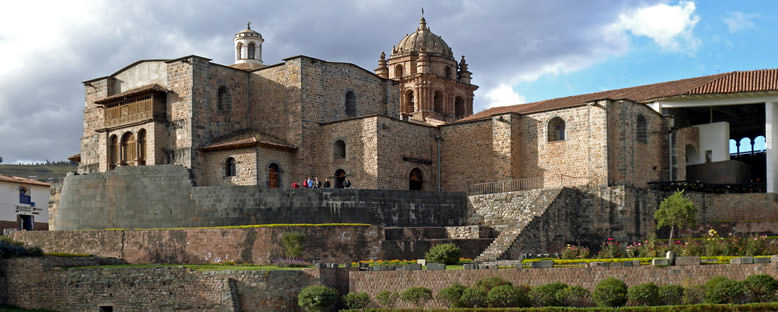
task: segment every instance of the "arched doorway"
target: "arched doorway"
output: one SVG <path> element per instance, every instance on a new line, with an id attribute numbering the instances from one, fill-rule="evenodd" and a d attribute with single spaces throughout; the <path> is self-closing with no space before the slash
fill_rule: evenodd
<path id="1" fill-rule="evenodd" d="M 279 188 L 280 183 L 279 178 L 279 168 L 277 164 L 273 163 L 268 166 L 268 173 L 267 184 L 268 188 Z"/>
<path id="2" fill-rule="evenodd" d="M 343 181 L 345 180 L 346 174 L 344 170 L 343 169 L 339 169 L 337 170 L 336 170 L 334 178 L 335 178 L 334 188 L 343 188 Z"/>
<path id="3" fill-rule="evenodd" d="M 126 132 L 122 137 L 121 142 L 121 163 L 124 165 L 136 165 L 135 161 L 136 161 L 137 157 L 136 150 L 136 143 L 134 134 L 130 132 Z"/>
<path id="4" fill-rule="evenodd" d="M 421 170 L 417 168 L 413 168 L 415 169 L 412 169 L 409 175 L 409 190 L 422 190 L 423 184 L 423 178 Z"/>

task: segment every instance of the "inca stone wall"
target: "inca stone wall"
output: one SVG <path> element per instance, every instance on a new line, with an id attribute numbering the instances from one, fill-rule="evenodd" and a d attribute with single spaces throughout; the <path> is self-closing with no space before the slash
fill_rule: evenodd
<path id="1" fill-rule="evenodd" d="M 367 292 L 373 299 L 378 292 L 386 290 L 401 292 L 410 287 L 426 287 L 432 290 L 434 295 L 441 289 L 456 283 L 471 287 L 478 280 L 493 277 L 499 277 L 516 285 L 538 286 L 559 281 L 575 286 L 581 286 L 591 291 L 603 279 L 613 277 L 622 280 L 629 286 L 650 282 L 660 285 L 674 284 L 686 287 L 702 284 L 713 276 L 724 276 L 731 279 L 741 280 L 750 275 L 757 274 L 768 274 L 778 278 L 778 263 L 736 265 L 738 264 L 719 265 L 676 266 L 660 268 L 651 266 L 627 267 L 558 268 L 544 269 L 499 269 L 432 271 L 349 271 L 349 291 L 354 292 Z M 426 307 L 446 307 L 441 300 L 433 300 L 427 303 Z M 413 307 L 404 302 L 399 302 L 398 307 Z M 378 307 L 374 301 L 370 307 Z"/>
<path id="2" fill-rule="evenodd" d="M 47 253 L 89 254 L 104 257 L 115 257 L 131 263 L 167 263 L 200 264 L 231 262 L 253 264 L 270 264 L 286 258 L 281 240 L 284 233 L 299 232 L 305 235 L 306 241 L 304 251 L 296 258 L 323 262 L 342 263 L 370 259 L 381 259 L 385 258 L 381 243 L 384 239 L 383 227 L 377 226 L 288 226 L 286 227 L 266 227 L 235 229 L 108 230 L 74 231 L 21 231 L 13 233 L 13 239 L 32 245 L 41 247 Z M 394 253 L 385 256 L 394 258 Z"/>
<path id="3" fill-rule="evenodd" d="M 302 271 L 249 271 L 245 270 L 197 271 L 180 267 L 106 269 L 94 267 L 64 269 L 59 265 L 89 265 L 84 263 L 71 263 L 60 261 L 52 261 L 46 258 L 24 258 L 0 260 L 0 304 L 10 305 L 28 309 L 42 309 L 56 311 L 100 311 L 100 307 L 111 307 L 116 311 L 300 311 L 296 296 L 304 286 L 335 282 L 330 272 L 319 272 L 327 269 L 310 269 Z"/>
<path id="4" fill-rule="evenodd" d="M 68 176 L 63 183 L 59 202 L 52 203 L 50 214 L 55 216 L 57 230 L 116 228 L 144 228 L 214 226 L 282 223 L 333 223 L 352 222 L 391 226 L 452 226 L 465 224 L 466 196 L 462 193 L 430 192 L 411 192 L 391 190 L 342 189 L 270 189 L 260 186 L 224 186 L 194 187 L 189 177 L 189 170 L 180 166 L 164 165 L 160 166 L 122 167 L 105 173 Z"/>

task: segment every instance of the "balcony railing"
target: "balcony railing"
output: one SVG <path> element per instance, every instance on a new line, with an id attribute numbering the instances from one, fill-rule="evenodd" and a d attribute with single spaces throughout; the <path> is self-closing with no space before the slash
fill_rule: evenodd
<path id="1" fill-rule="evenodd" d="M 480 183 L 468 185 L 468 189 L 467 191 L 468 195 L 478 195 L 495 193 L 508 192 L 543 188 L 543 177 L 533 177 L 531 178 L 517 179 L 497 181 L 495 182 Z"/>

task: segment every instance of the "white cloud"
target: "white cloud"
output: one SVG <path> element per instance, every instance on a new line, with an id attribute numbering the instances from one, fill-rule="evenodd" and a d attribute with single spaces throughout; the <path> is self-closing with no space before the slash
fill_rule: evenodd
<path id="1" fill-rule="evenodd" d="M 665 51 L 694 53 L 701 42 L 693 33 L 693 29 L 700 19 L 695 13 L 695 3 L 690 1 L 683 1 L 675 5 L 670 5 L 661 3 L 632 10 L 619 16 L 619 26 L 637 36 L 644 36 L 650 38 Z"/>
<path id="2" fill-rule="evenodd" d="M 486 93 L 486 97 L 489 101 L 488 107 L 506 106 L 511 105 L 522 104 L 526 102 L 525 98 L 514 91 L 510 85 L 505 84 L 501 84 Z"/>
<path id="3" fill-rule="evenodd" d="M 726 17 L 723 18 L 723 21 L 727 24 L 729 32 L 732 33 L 756 27 L 752 20 L 760 16 L 757 14 L 749 14 L 737 11 L 733 12 L 729 12 Z"/>

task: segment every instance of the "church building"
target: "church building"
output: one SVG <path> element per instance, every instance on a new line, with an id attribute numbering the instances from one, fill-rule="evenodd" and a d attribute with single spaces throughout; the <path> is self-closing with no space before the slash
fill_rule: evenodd
<path id="1" fill-rule="evenodd" d="M 292 182 L 315 176 L 339 188 L 347 176 L 355 188 L 374 189 L 486 192 L 489 188 L 516 189 L 568 186 L 628 185 L 643 188 L 656 181 L 693 181 L 716 184 L 766 182 L 766 191 L 774 193 L 778 182 L 776 148 L 778 109 L 778 69 L 726 73 L 568 97 L 473 112 L 474 83 L 464 56 L 456 58 L 452 48 L 421 19 L 415 30 L 391 47 L 389 57 L 382 51 L 374 73 L 350 63 L 330 62 L 302 55 L 285 58 L 281 63 L 266 65 L 262 58 L 262 35 L 249 27 L 234 35 L 235 64 L 219 65 L 203 57 L 193 55 L 172 59 L 140 60 L 109 75 L 84 82 L 86 96 L 79 174 L 106 172 L 122 166 L 180 165 L 188 169 L 195 186 L 254 185 L 269 188 L 289 188 Z"/>

